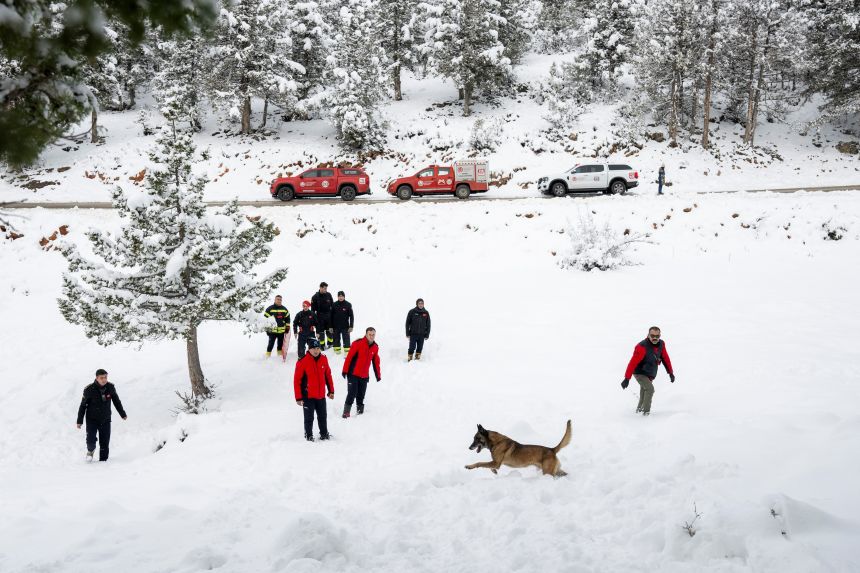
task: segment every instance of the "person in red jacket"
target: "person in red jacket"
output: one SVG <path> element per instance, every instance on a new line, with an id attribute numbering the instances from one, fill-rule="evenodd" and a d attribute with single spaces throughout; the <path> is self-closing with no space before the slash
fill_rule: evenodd
<path id="1" fill-rule="evenodd" d="M 378 351 L 379 347 L 375 342 L 376 330 L 372 327 L 367 327 L 365 337 L 352 344 L 343 366 L 342 375 L 348 382 L 348 391 L 342 418 L 349 418 L 353 401 L 357 401 L 357 415 L 364 414 L 364 399 L 369 379 L 369 372 L 372 365 L 377 382 L 381 381 L 381 369 Z"/>
<path id="2" fill-rule="evenodd" d="M 658 373 L 658 367 L 662 363 L 670 377 L 670 381 L 674 383 L 675 377 L 665 343 L 661 338 L 660 328 L 653 326 L 649 329 L 647 338 L 636 345 L 631 359 L 627 367 L 624 378 L 621 384 L 622 388 L 626 389 L 632 375 L 640 385 L 640 397 L 636 412 L 646 416 L 650 415 L 651 404 L 654 391 L 653 381 Z"/>
<path id="3" fill-rule="evenodd" d="M 306 441 L 313 441 L 312 430 L 314 418 L 316 412 L 320 435 L 319 440 L 327 440 L 331 437 L 327 428 L 327 417 L 325 399 L 326 395 L 329 399 L 334 399 L 334 387 L 331 371 L 326 357 L 322 355 L 319 341 L 312 338 L 308 340 L 308 353 L 297 362 L 294 377 L 295 400 L 298 405 L 303 406 L 305 435 Z"/>

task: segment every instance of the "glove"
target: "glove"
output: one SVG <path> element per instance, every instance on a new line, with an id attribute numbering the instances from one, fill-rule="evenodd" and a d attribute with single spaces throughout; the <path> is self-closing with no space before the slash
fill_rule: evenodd
<path id="1" fill-rule="evenodd" d="M 674 383 L 675 379 L 675 375 L 670 373 L 670 382 L 673 383 Z"/>
<path id="2" fill-rule="evenodd" d="M 381 379 L 379 378 L 376 379 L 377 382 L 381 382 Z"/>
<path id="3" fill-rule="evenodd" d="M 342 377 L 345 379 L 347 379 L 347 373 L 343 372 L 342 373 Z"/>
<path id="4" fill-rule="evenodd" d="M 626 389 L 628 387 L 630 378 L 624 378 L 621 383 L 621 385 L 622 389 Z"/>
<path id="5" fill-rule="evenodd" d="M 349 333 L 352 333 L 353 332 L 353 328 L 351 326 L 348 330 Z"/>
<path id="6" fill-rule="evenodd" d="M 333 336 L 333 329 L 328 329 L 327 332 L 328 334 L 332 334 Z"/>

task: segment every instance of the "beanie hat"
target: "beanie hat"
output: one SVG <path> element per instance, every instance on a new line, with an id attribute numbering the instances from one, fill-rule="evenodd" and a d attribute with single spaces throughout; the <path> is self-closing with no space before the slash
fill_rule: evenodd
<path id="1" fill-rule="evenodd" d="M 307 342 L 308 349 L 316 348 L 320 348 L 320 344 L 318 340 L 315 338 L 310 338 Z"/>
<path id="2" fill-rule="evenodd" d="M 311 305 L 311 303 L 309 301 L 305 300 L 302 304 L 303 307 L 310 307 Z"/>

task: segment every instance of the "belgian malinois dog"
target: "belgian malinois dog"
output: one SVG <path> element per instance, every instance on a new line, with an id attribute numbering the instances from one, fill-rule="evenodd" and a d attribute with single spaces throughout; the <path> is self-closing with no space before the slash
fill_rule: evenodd
<path id="1" fill-rule="evenodd" d="M 476 463 L 464 466 L 466 469 L 489 468 L 494 474 L 503 465 L 518 468 L 534 465 L 541 469 L 544 475 L 551 475 L 555 477 L 561 477 L 567 475 L 560 467 L 560 463 L 556 455 L 560 450 L 569 444 L 571 437 L 571 421 L 568 419 L 565 433 L 559 444 L 553 448 L 536 445 L 523 445 L 500 433 L 486 430 L 480 424 L 476 425 L 478 430 L 469 449 L 479 452 L 484 448 L 490 449 L 493 461 Z"/>

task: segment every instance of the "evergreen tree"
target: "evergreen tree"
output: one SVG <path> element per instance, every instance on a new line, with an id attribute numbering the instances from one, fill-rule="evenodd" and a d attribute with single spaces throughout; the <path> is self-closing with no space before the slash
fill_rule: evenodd
<path id="1" fill-rule="evenodd" d="M 218 19 L 217 33 L 209 50 L 209 90 L 212 101 L 225 107 L 230 118 L 241 120 L 241 133 L 248 134 L 251 130 L 251 99 L 254 95 L 268 102 L 272 97 L 282 97 L 287 101 L 300 88 L 294 77 L 305 72 L 304 68 L 289 58 L 290 39 L 287 29 L 286 12 L 276 0 L 239 0 L 235 3 L 224 7 Z"/>
<path id="2" fill-rule="evenodd" d="M 201 92 L 203 81 L 203 75 L 200 65 L 203 54 L 198 38 L 183 38 L 162 41 L 157 44 L 157 52 L 162 65 L 153 78 L 153 94 L 163 115 L 174 121 L 186 121 L 192 130 L 197 131 L 201 130 Z"/>
<path id="3" fill-rule="evenodd" d="M 417 0 L 379 0 L 378 14 L 380 21 L 379 29 L 380 37 L 380 44 L 384 50 L 390 64 L 394 95 L 394 99 L 398 101 L 402 100 L 401 72 L 403 68 L 412 65 L 416 60 L 416 41 L 415 34 L 417 27 Z"/>
<path id="4" fill-rule="evenodd" d="M 590 39 L 587 48 L 588 60 L 597 85 L 605 85 L 614 86 L 621 67 L 629 58 L 634 35 L 635 3 L 631 0 L 597 0 L 594 12 L 595 18 L 593 27 L 589 32 Z"/>
<path id="5" fill-rule="evenodd" d="M 576 30 L 580 27 L 584 15 L 592 13 L 580 9 L 579 3 L 575 0 L 542 0 L 540 11 L 535 32 L 535 46 L 538 51 L 544 53 L 556 53 L 564 51 L 572 45 Z"/>
<path id="6" fill-rule="evenodd" d="M 528 51 L 532 41 L 533 34 L 537 27 L 541 11 L 541 4 L 539 0 L 500 0 L 500 7 L 499 14 L 505 21 L 499 25 L 499 40 L 505 47 L 505 53 L 513 65 L 520 63 L 524 54 Z"/>
<path id="7" fill-rule="evenodd" d="M 185 2 L 170 0 L 150 0 L 146 2 L 114 2 L 107 0 L 70 0 L 64 4 L 45 0 L 7 0 L 3 5 L 0 21 L 0 61 L 9 63 L 0 67 L 0 160 L 17 166 L 33 162 L 44 147 L 65 133 L 82 119 L 88 110 L 87 90 L 83 82 L 83 65 L 109 51 L 111 47 L 105 28 L 107 22 L 120 22 L 129 27 L 129 42 L 136 44 L 142 40 L 148 25 L 162 27 L 167 33 L 187 32 L 210 22 L 214 16 L 210 0 L 192 0 Z"/>
<path id="8" fill-rule="evenodd" d="M 540 93 L 547 111 L 543 118 L 552 123 L 551 132 L 558 132 L 569 131 L 570 124 L 576 120 L 591 100 L 590 83 L 590 73 L 587 62 L 565 62 L 560 65 L 553 62 L 546 80 L 542 83 Z"/>
<path id="9" fill-rule="evenodd" d="M 378 6 L 375 0 L 348 0 L 341 9 L 332 53 L 327 59 L 324 77 L 327 87 L 321 98 L 325 102 L 328 115 L 338 131 L 339 138 L 345 146 L 356 149 L 381 149 L 385 140 L 385 127 L 379 116 L 379 105 L 387 95 L 386 88 L 388 76 L 384 50 L 375 41 L 380 20 L 377 14 Z"/>
<path id="10" fill-rule="evenodd" d="M 70 266 L 63 278 L 63 297 L 59 301 L 61 314 L 71 323 L 84 326 L 86 335 L 103 345 L 166 339 L 186 339 L 189 373 L 193 396 L 204 397 L 210 393 L 200 364 L 196 331 L 203 320 L 242 320 L 263 303 L 273 289 L 285 279 L 287 269 L 279 269 L 259 280 L 254 269 L 268 258 L 276 229 L 271 223 L 246 217 L 241 213 L 235 200 L 216 213 L 207 213 L 203 200 L 205 180 L 191 175 L 195 149 L 189 133 L 176 130 L 174 121 L 161 130 L 150 159 L 158 166 L 146 175 L 147 189 L 141 194 L 131 194 L 117 188 L 112 200 L 121 220 L 121 229 L 116 233 L 95 229 L 87 234 L 94 256 L 84 256 L 73 242 L 65 244 L 62 251 Z"/>
<path id="11" fill-rule="evenodd" d="M 421 49 L 429 54 L 430 64 L 439 74 L 452 80 L 463 93 L 463 116 L 471 115 L 472 96 L 476 88 L 491 89 L 502 84 L 510 76 L 510 61 L 505 52 L 505 46 L 499 41 L 499 28 L 505 24 L 499 0 L 432 0 L 421 5 L 427 16 L 425 24 L 425 41 Z"/>
<path id="12" fill-rule="evenodd" d="M 313 98 L 324 89 L 322 77 L 326 64 L 326 56 L 332 47 L 333 28 L 327 17 L 329 12 L 316 0 L 297 1 L 291 8 L 289 14 L 292 51 L 292 60 L 302 66 L 304 72 L 300 78 L 297 94 L 300 106 L 299 117 L 307 117 L 313 107 Z M 340 10 L 332 10 L 336 15 Z"/>

